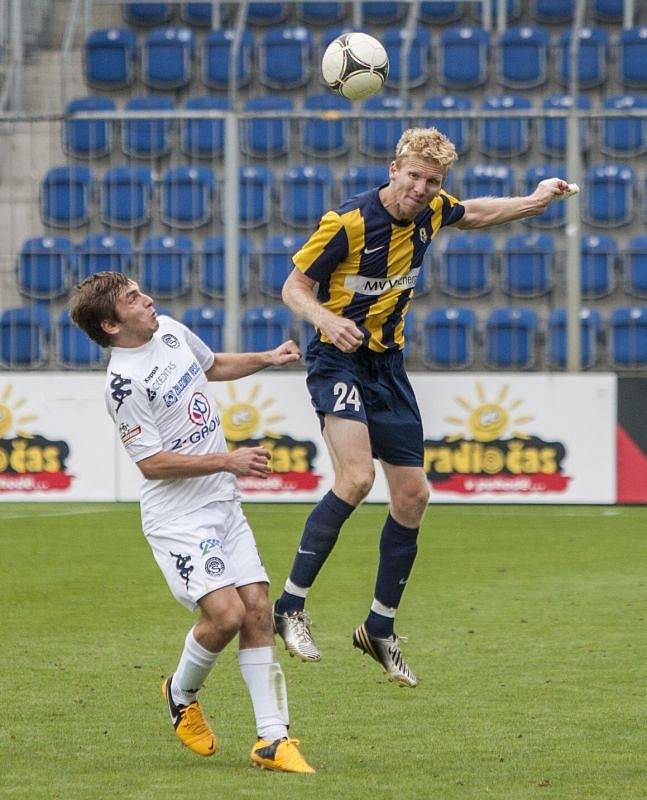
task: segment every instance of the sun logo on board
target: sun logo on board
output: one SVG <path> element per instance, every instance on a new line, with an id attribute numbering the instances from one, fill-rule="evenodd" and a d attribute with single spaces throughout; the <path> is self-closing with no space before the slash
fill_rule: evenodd
<path id="1" fill-rule="evenodd" d="M 468 431 L 475 441 L 490 442 L 502 439 L 508 433 L 512 438 L 526 440 L 531 436 L 520 428 L 533 421 L 534 417 L 528 414 L 519 414 L 518 411 L 524 402 L 522 398 L 508 399 L 510 385 L 504 385 L 493 400 L 488 400 L 482 384 L 477 381 L 476 386 L 477 403 L 475 404 L 463 397 L 454 397 L 455 401 L 466 413 L 466 417 L 450 416 L 445 417 L 444 421 L 451 425 L 461 427 L 463 432 L 447 435 L 447 441 L 455 441 L 464 437 L 464 432 Z"/>
<path id="2" fill-rule="evenodd" d="M 11 435 L 27 439 L 33 438 L 33 434 L 27 430 L 24 426 L 28 425 L 37 419 L 37 415 L 26 412 L 25 407 L 29 401 L 24 397 L 13 398 L 14 393 L 12 384 L 7 384 L 0 395 L 0 438 L 4 438 Z"/>
<path id="3" fill-rule="evenodd" d="M 275 431 L 273 426 L 285 419 L 285 415 L 272 413 L 271 408 L 275 402 L 273 398 L 258 399 L 261 389 L 259 384 L 254 385 L 245 399 L 238 399 L 236 388 L 232 382 L 227 385 L 229 400 L 227 404 L 221 404 L 224 409 L 222 415 L 221 422 L 226 439 L 230 442 L 240 442 L 255 438 L 260 435 L 278 439 L 281 435 Z"/>

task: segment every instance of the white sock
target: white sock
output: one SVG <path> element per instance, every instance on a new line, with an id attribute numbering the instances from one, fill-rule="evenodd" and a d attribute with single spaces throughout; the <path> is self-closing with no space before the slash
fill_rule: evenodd
<path id="1" fill-rule="evenodd" d="M 186 705 L 195 701 L 197 693 L 202 686 L 214 665 L 219 654 L 207 650 L 198 643 L 193 634 L 193 627 L 188 633 L 185 640 L 185 645 L 171 683 L 171 693 L 173 700 L 176 704 Z"/>
<path id="2" fill-rule="evenodd" d="M 282 669 L 275 656 L 275 648 L 270 646 L 238 650 L 238 660 L 242 676 L 247 686 L 251 699 L 256 720 L 258 737 L 271 741 L 288 736 L 289 717 L 286 686 Z"/>

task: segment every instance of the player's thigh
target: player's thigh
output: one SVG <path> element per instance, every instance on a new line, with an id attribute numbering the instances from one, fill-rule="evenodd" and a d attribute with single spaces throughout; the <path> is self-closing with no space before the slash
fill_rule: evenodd
<path id="1" fill-rule="evenodd" d="M 356 476 L 368 474 L 372 476 L 374 471 L 371 445 L 367 425 L 361 422 L 327 414 L 324 420 L 323 437 L 328 449 L 336 476 L 346 475 Z"/>
<path id="2" fill-rule="evenodd" d="M 256 584 L 269 584 L 269 579 L 261 558 L 254 535 L 238 500 L 227 501 L 228 509 L 226 525 L 226 532 L 223 538 L 223 551 L 228 565 L 230 565 L 234 576 L 234 584 L 237 589 L 247 585 Z"/>
<path id="3" fill-rule="evenodd" d="M 235 585 L 236 579 L 235 569 L 223 547 L 223 534 L 226 529 L 227 512 L 220 501 L 169 521 L 146 533 L 146 539 L 174 597 L 191 611 L 195 610 L 200 599 L 209 593 L 230 585 Z"/>

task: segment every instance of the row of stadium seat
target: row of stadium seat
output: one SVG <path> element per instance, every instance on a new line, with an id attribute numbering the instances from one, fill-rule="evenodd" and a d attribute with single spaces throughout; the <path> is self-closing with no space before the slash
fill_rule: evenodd
<path id="1" fill-rule="evenodd" d="M 437 308 L 426 316 L 419 331 L 412 316 L 408 316 L 408 336 L 414 345 L 421 334 L 422 356 L 428 366 L 447 369 L 472 367 L 476 361 L 479 339 L 483 339 L 482 364 L 491 369 L 530 369 L 538 364 L 540 323 L 537 313 L 527 308 L 498 308 L 491 311 L 481 328 L 476 316 L 469 308 Z M 647 365 L 647 306 L 615 308 L 608 323 L 608 336 L 603 338 L 603 324 L 598 310 L 581 309 L 580 318 L 582 367 L 586 368 L 597 365 L 603 357 L 604 338 L 609 338 L 611 363 L 615 367 L 633 368 Z M 52 334 L 50 315 L 44 307 L 6 309 L 0 316 L 0 362 L 7 368 L 39 367 L 45 363 Z M 270 349 L 295 334 L 294 320 L 286 308 L 253 307 L 245 311 L 241 319 L 242 351 L 260 351 Z M 63 310 L 56 324 L 56 360 L 61 366 L 85 368 L 103 366 L 106 354 L 71 323 L 68 310 Z M 202 306 L 187 309 L 181 319 L 217 352 L 223 350 L 224 308 Z M 566 367 L 567 317 L 564 309 L 554 309 L 546 324 L 546 366 L 553 368 Z M 311 332 L 311 326 L 302 324 L 298 337 L 304 346 Z"/>
<path id="2" fill-rule="evenodd" d="M 480 105 L 480 109 L 497 115 L 472 124 L 468 119 L 445 119 L 434 117 L 433 112 L 472 110 L 472 103 L 468 97 L 438 95 L 425 98 L 419 112 L 432 112 L 427 118 L 414 120 L 417 125 L 438 127 L 450 137 L 461 155 L 469 153 L 476 128 L 478 150 L 484 155 L 495 158 L 515 158 L 529 151 L 533 126 L 537 124 L 540 150 L 552 157 L 564 156 L 566 148 L 566 118 L 549 118 L 535 122 L 521 118 L 506 118 L 506 114 L 532 108 L 531 100 L 517 95 L 488 95 Z M 109 98 L 91 96 L 70 101 L 67 108 L 68 117 L 63 128 L 63 147 L 67 154 L 80 159 L 105 157 L 115 152 L 115 140 L 120 137 L 122 151 L 126 156 L 143 159 L 160 158 L 173 151 L 175 122 L 171 119 L 131 119 L 123 121 L 74 119 L 75 112 L 117 111 L 115 103 Z M 341 112 L 336 118 L 306 119 L 298 122 L 299 146 L 303 153 L 314 157 L 333 158 L 348 153 L 355 137 L 352 121 L 344 118 L 343 112 L 351 108 L 350 102 L 329 92 L 304 97 L 303 111 Z M 248 99 L 243 110 L 251 112 L 274 112 L 274 117 L 253 119 L 243 122 L 240 146 L 245 155 L 262 158 L 285 156 L 290 150 L 291 125 L 281 114 L 296 110 L 292 99 L 272 96 Z M 632 157 L 647 151 L 647 118 L 629 117 L 632 110 L 647 109 L 647 95 L 616 95 L 603 100 L 603 110 L 626 112 L 626 116 L 607 118 L 600 123 L 598 146 L 601 152 L 610 157 Z M 189 158 L 222 158 L 225 144 L 224 119 L 179 119 L 179 150 Z M 357 145 L 360 152 L 373 157 L 390 157 L 403 130 L 411 123 L 407 120 L 365 119 L 358 122 Z M 170 98 L 145 96 L 131 98 L 125 103 L 124 111 L 168 112 L 176 110 Z M 187 99 L 182 108 L 197 112 L 226 111 L 230 105 L 225 97 L 201 96 Z M 414 111 L 411 103 L 404 108 L 400 98 L 385 95 L 369 99 L 363 105 L 364 110 L 374 112 Z M 568 97 L 556 94 L 543 101 L 543 108 L 563 110 L 571 105 Z M 593 124 L 583 119 L 581 123 L 581 148 L 586 153 L 591 145 Z M 582 95 L 578 105 L 583 109 L 591 109 L 591 103 Z"/>
<path id="3" fill-rule="evenodd" d="M 112 270 L 137 276 L 145 289 L 162 298 L 183 296 L 197 282 L 200 292 L 209 297 L 222 298 L 225 292 L 225 236 L 208 236 L 197 251 L 187 237 L 150 237 L 136 251 L 128 237 L 121 235 L 92 234 L 76 247 L 66 237 L 39 237 L 26 240 L 18 257 L 17 276 L 19 291 L 28 298 L 50 300 L 66 295 L 71 285 L 97 271 Z M 475 298 L 488 295 L 496 288 L 513 297 L 528 298 L 545 296 L 556 287 L 562 254 L 558 252 L 553 237 L 545 234 L 515 235 L 506 239 L 498 256 L 490 234 L 453 234 L 435 260 L 430 258 L 421 286 L 416 288 L 416 295 L 424 295 L 436 286 L 446 295 L 463 298 Z M 620 254 L 615 240 L 611 236 L 587 235 L 581 241 L 581 293 L 587 300 L 609 296 L 616 288 L 618 266 L 622 263 L 622 283 L 626 293 L 647 298 L 647 235 L 633 237 Z M 245 236 L 239 240 L 240 271 L 239 284 L 241 296 L 249 289 L 250 264 L 253 258 L 258 264 L 259 290 L 266 295 L 279 296 L 284 282 L 293 267 L 292 256 L 306 241 L 306 237 L 272 235 L 262 241 L 256 250 Z"/>
<path id="4" fill-rule="evenodd" d="M 275 207 L 282 222 L 291 227 L 307 228 L 315 224 L 331 205 L 333 194 L 333 171 L 327 166 L 296 165 L 285 170 L 278 182 L 273 170 L 267 167 L 244 166 L 239 169 L 239 223 L 243 228 L 268 224 Z M 159 186 L 160 220 L 169 227 L 190 229 L 202 227 L 212 221 L 215 206 L 219 206 L 221 219 L 225 208 L 218 198 L 218 182 L 213 171 L 203 167 L 181 166 L 168 169 L 161 178 Z M 595 226 L 617 227 L 632 222 L 636 214 L 637 179 L 633 168 L 628 165 L 599 164 L 589 168 L 585 176 L 582 215 L 585 221 Z M 146 167 L 121 166 L 107 170 L 100 181 L 100 220 L 108 227 L 136 228 L 151 223 L 155 183 L 152 171 Z M 48 170 L 41 187 L 40 207 L 43 223 L 49 227 L 74 228 L 91 223 L 95 184 L 90 168 L 78 166 L 61 166 Z M 511 167 L 479 165 L 466 168 L 460 182 L 454 175 L 447 188 L 462 197 L 507 196 L 515 194 L 515 175 Z M 385 181 L 385 168 L 351 167 L 341 177 L 342 200 Z M 557 165 L 544 165 L 526 170 L 520 190 L 525 193 L 533 192 L 538 180 L 564 173 L 564 168 Z M 531 223 L 540 227 L 557 227 L 565 223 L 564 204 L 554 203 Z"/>
<path id="5" fill-rule="evenodd" d="M 151 31 L 138 48 L 136 35 L 130 29 L 113 28 L 92 31 L 85 42 L 85 80 L 90 87 L 106 90 L 122 90 L 136 81 L 138 62 L 141 82 L 153 90 L 171 91 L 187 88 L 198 73 L 205 87 L 225 91 L 231 81 L 231 48 L 237 37 L 235 29 L 217 30 L 205 35 L 201 48 L 201 68 L 196 68 L 196 37 L 189 28 L 164 28 Z M 389 56 L 390 64 L 387 86 L 399 87 L 405 79 L 401 55 L 405 46 L 410 49 L 406 66 L 406 84 L 411 88 L 428 84 L 432 76 L 431 61 L 437 47 L 437 68 L 433 81 L 451 89 L 471 89 L 482 85 L 488 80 L 492 37 L 485 29 L 474 27 L 451 27 L 441 31 L 435 46 L 427 29 L 418 28 L 409 43 L 405 28 L 386 28 L 379 36 Z M 269 89 L 289 89 L 305 86 L 313 79 L 318 81 L 321 52 L 335 37 L 353 28 L 335 28 L 322 32 L 317 47 L 308 28 L 298 26 L 268 30 L 257 44 L 250 30 L 243 31 L 236 61 L 235 85 L 244 87 L 254 78 Z M 496 78 L 503 86 L 520 89 L 541 86 L 549 79 L 549 67 L 554 60 L 554 79 L 564 86 L 568 85 L 570 74 L 570 29 L 560 33 L 554 59 L 550 33 L 541 28 L 522 27 L 509 29 L 496 40 Z M 612 43 L 605 29 L 585 27 L 579 30 L 578 78 L 581 89 L 590 89 L 604 84 L 608 77 L 612 50 L 617 50 L 617 78 L 627 88 L 647 88 L 647 27 L 638 27 L 622 31 Z"/>
<path id="6" fill-rule="evenodd" d="M 175 12 L 174 3 L 162 2 L 157 3 L 123 2 L 124 21 L 136 26 L 154 26 L 166 24 L 173 20 Z M 297 4 L 297 16 L 300 21 L 309 25 L 325 24 L 329 25 L 342 21 L 351 13 L 351 4 L 347 2 L 302 2 Z M 531 16 L 539 22 L 559 25 L 571 22 L 574 12 L 574 0 L 533 0 L 528 5 Z M 420 2 L 417 21 L 434 25 L 454 22 L 464 17 L 468 9 L 468 3 L 448 2 Z M 362 24 L 377 25 L 393 24 L 402 20 L 408 8 L 406 4 L 394 2 L 361 2 Z M 279 24 L 288 19 L 292 5 L 287 3 L 251 3 L 247 7 L 246 24 L 261 26 Z M 188 2 L 180 5 L 179 15 L 182 22 L 199 27 L 213 25 L 212 2 Z M 593 0 L 590 11 L 596 20 L 607 23 L 619 23 L 623 22 L 624 0 Z M 518 19 L 522 12 L 522 0 L 506 0 L 506 16 L 508 20 Z M 238 11 L 235 3 L 223 3 L 220 10 L 220 21 L 230 20 Z M 473 13 L 476 19 L 480 19 L 480 6 L 474 3 Z"/>

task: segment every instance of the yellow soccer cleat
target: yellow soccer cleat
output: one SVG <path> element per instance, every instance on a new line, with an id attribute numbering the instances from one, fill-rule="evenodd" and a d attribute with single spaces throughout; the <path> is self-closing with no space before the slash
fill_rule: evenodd
<path id="1" fill-rule="evenodd" d="M 250 755 L 251 760 L 254 765 L 263 769 L 286 772 L 310 774 L 316 771 L 308 764 L 299 750 L 299 739 L 283 738 L 271 742 L 260 738 L 255 744 Z"/>
<path id="2" fill-rule="evenodd" d="M 200 704 L 196 701 L 187 705 L 178 705 L 174 703 L 171 693 L 171 678 L 167 678 L 162 685 L 161 690 L 167 704 L 174 729 L 182 744 L 197 754 L 203 756 L 211 756 L 218 750 L 218 742 L 205 717 Z"/>

